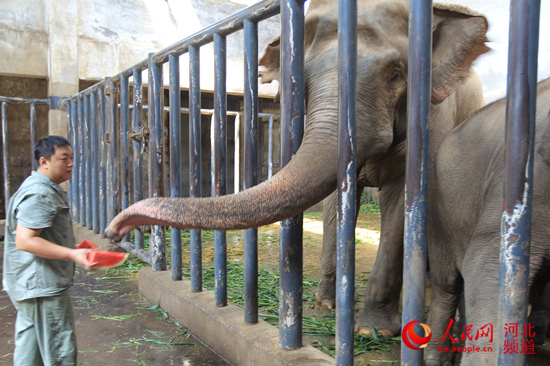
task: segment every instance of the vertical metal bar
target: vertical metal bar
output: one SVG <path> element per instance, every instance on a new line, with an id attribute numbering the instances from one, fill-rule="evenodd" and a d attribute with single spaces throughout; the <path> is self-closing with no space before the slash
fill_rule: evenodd
<path id="1" fill-rule="evenodd" d="M 67 116 L 67 138 L 72 147 L 72 137 L 74 133 L 71 123 L 71 106 L 70 99 L 67 99 L 65 104 L 66 108 Z M 67 193 L 70 213 L 72 219 L 72 214 L 73 198 L 72 193 L 73 181 L 73 177 L 72 173 L 69 182 L 69 188 Z M 31 157 L 34 166 L 34 151 L 31 151 Z"/>
<path id="2" fill-rule="evenodd" d="M 189 143 L 189 175 L 190 197 L 201 197 L 201 102 L 200 79 L 200 52 L 198 47 L 190 45 L 189 50 L 190 85 L 189 98 L 189 134 L 190 138 Z M 192 292 L 198 292 L 202 291 L 202 260 L 201 237 L 201 231 L 197 230 L 190 230 L 190 256 L 191 284 Z"/>
<path id="3" fill-rule="evenodd" d="M 226 134 L 227 107 L 226 94 L 226 38 L 215 33 L 214 38 L 214 51 L 215 75 L 214 110 L 212 161 L 212 196 L 221 196 L 226 194 L 226 151 L 227 147 Z M 215 297 L 217 306 L 227 306 L 227 253 L 226 232 L 217 230 L 214 233 L 215 259 Z"/>
<path id="4" fill-rule="evenodd" d="M 80 201 L 80 225 L 84 227 L 86 224 L 86 180 L 85 157 L 85 142 L 86 136 L 85 129 L 84 116 L 82 96 L 77 96 L 77 111 L 78 139 L 79 142 L 78 147 L 78 159 L 79 181 L 76 183 L 79 185 Z"/>
<path id="5" fill-rule="evenodd" d="M 303 136 L 304 126 L 304 54 L 304 12 L 302 0 L 283 0 L 281 4 L 281 89 L 282 149 L 282 162 L 283 166 L 287 164 L 298 150 Z M 280 227 L 280 271 L 279 328 L 279 341 L 281 349 L 295 349 L 302 346 L 302 308 L 303 250 L 302 246 L 303 230 L 303 214 L 284 220 Z"/>
<path id="6" fill-rule="evenodd" d="M 142 176 L 143 172 L 142 149 L 145 145 L 145 136 L 141 137 L 142 145 L 137 141 L 132 141 L 133 165 L 133 203 L 137 202 L 143 199 L 143 181 Z M 133 80 L 134 84 L 133 91 L 133 105 L 134 105 L 132 117 L 133 117 L 132 121 L 133 131 L 139 131 L 143 126 L 143 101 L 142 78 L 142 74 L 140 70 L 134 68 L 133 73 Z M 135 250 L 144 249 L 144 234 L 138 230 L 134 230 L 135 238 Z"/>
<path id="7" fill-rule="evenodd" d="M 356 107 L 357 23 L 357 0 L 339 0 L 338 38 L 339 44 L 339 133 L 338 177 L 337 244 L 336 286 L 336 363 L 340 365 L 353 365 L 354 332 L 353 327 L 354 322 L 355 284 L 355 235 L 357 166 L 355 157 L 356 147 Z"/>
<path id="8" fill-rule="evenodd" d="M 269 121 L 268 128 L 269 126 L 268 137 L 268 179 L 272 178 L 273 172 L 273 127 L 274 117 L 270 115 Z"/>
<path id="9" fill-rule="evenodd" d="M 73 169 L 71 189 L 73 198 L 72 203 L 72 217 L 74 222 L 80 222 L 80 190 L 79 188 L 80 172 L 79 168 L 75 166 Z M 70 101 L 71 105 L 71 114 L 72 138 L 73 151 L 75 156 L 75 165 L 79 158 L 79 134 L 78 121 L 77 104 L 77 100 L 78 99 L 74 98 Z"/>
<path id="10" fill-rule="evenodd" d="M 9 201 L 11 194 L 10 190 L 11 182 L 9 168 L 9 149 L 8 126 L 8 105 L 5 101 L 2 104 L 2 132 L 3 154 L 3 160 L 4 168 L 3 166 L 4 180 L 4 188 L 5 210 L 6 214 L 8 213 L 8 209 Z"/>
<path id="11" fill-rule="evenodd" d="M 150 134 L 150 166 L 151 178 L 150 182 L 152 197 L 160 197 L 164 196 L 164 188 L 163 183 L 164 177 L 163 172 L 164 158 L 163 143 L 163 83 L 162 64 L 156 64 L 152 58 L 153 54 L 149 54 L 149 120 Z M 165 237 L 165 228 L 153 224 L 150 237 L 150 250 L 152 262 L 152 267 L 154 271 L 166 270 Z"/>
<path id="12" fill-rule="evenodd" d="M 244 97 L 244 141 L 245 145 L 244 149 L 245 169 L 245 190 L 258 184 L 258 150 L 258 53 L 258 27 L 256 23 L 247 20 L 244 22 L 245 40 L 245 83 L 244 88 L 245 92 Z M 244 230 L 244 287 L 245 323 L 258 323 L 258 228 Z"/>
<path id="13" fill-rule="evenodd" d="M 112 144 L 113 137 L 112 134 L 113 115 L 112 110 L 112 100 L 111 95 L 113 91 L 113 84 L 110 78 L 106 78 L 105 81 L 104 93 L 105 97 L 105 127 L 104 136 L 106 150 L 105 151 L 105 195 L 106 209 L 106 217 L 107 221 L 111 221 L 114 217 L 113 206 L 113 195 L 112 193 L 115 187 L 112 187 L 112 167 L 113 163 Z"/>
<path id="14" fill-rule="evenodd" d="M 240 190 L 240 134 L 241 116 L 240 112 L 235 115 L 234 126 L 234 180 L 233 178 L 234 184 L 234 194 L 238 193 Z"/>
<path id="15" fill-rule="evenodd" d="M 90 95 L 91 121 L 91 128 L 90 132 L 91 136 L 91 175 L 90 179 L 92 187 L 91 199 L 92 201 L 92 223 L 93 231 L 96 235 L 100 233 L 99 208 L 100 204 L 99 199 L 99 183 L 100 153 L 101 151 L 99 146 L 98 137 L 98 100 L 97 90 L 93 90 Z"/>
<path id="16" fill-rule="evenodd" d="M 121 209 L 124 210 L 129 206 L 129 161 L 128 157 L 129 147 L 129 139 L 128 137 L 130 113 L 129 108 L 129 83 L 128 76 L 122 75 L 120 81 L 120 100 L 121 106 L 120 117 L 121 115 L 120 124 L 120 128 L 121 148 L 120 153 L 121 175 L 121 182 L 120 180 L 122 195 Z M 124 242 L 131 240 L 129 234 L 124 237 Z"/>
<path id="17" fill-rule="evenodd" d="M 540 17 L 540 1 L 511 0 L 510 22 L 506 125 L 506 138 L 504 193 L 500 263 L 499 306 L 498 328 L 499 366 L 525 365 L 527 355 L 523 352 L 516 353 L 504 352 L 505 343 L 525 342 L 525 331 L 517 337 L 510 333 L 505 337 L 504 331 L 506 323 L 527 325 L 531 228 L 531 218 L 533 183 L 537 81 L 537 65 Z"/>
<path id="18" fill-rule="evenodd" d="M 91 133 L 90 110 L 90 99 L 88 94 L 86 94 L 83 101 L 84 107 L 84 130 L 85 132 L 83 137 L 84 143 L 85 174 L 86 180 L 86 195 L 85 199 L 86 205 L 85 209 L 86 211 L 86 227 L 89 231 L 93 228 L 92 205 L 92 183 L 93 185 L 91 158 L 92 150 L 91 142 L 92 142 L 90 137 Z"/>
<path id="19" fill-rule="evenodd" d="M 37 168 L 36 163 L 34 157 L 34 148 L 36 144 L 37 117 L 36 114 L 36 105 L 33 103 L 31 103 L 30 108 L 30 138 L 31 162 L 31 168 L 34 172 Z"/>
<path id="20" fill-rule="evenodd" d="M 180 108 L 180 84 L 179 61 L 179 57 L 171 55 L 169 56 L 170 78 L 170 179 L 171 197 L 181 197 L 180 176 L 180 147 L 181 143 L 180 134 L 181 117 Z M 181 229 L 171 228 L 171 252 L 172 280 L 182 280 L 182 252 Z"/>
<path id="21" fill-rule="evenodd" d="M 426 239 L 427 227 L 428 152 L 431 84 L 432 19 L 433 13 L 431 0 L 418 0 L 410 2 L 409 31 L 408 105 L 408 146 L 406 188 L 404 264 L 403 293 L 403 309 L 402 322 L 403 326 L 412 321 L 424 322 L 425 286 L 425 272 L 427 257 L 427 243 Z M 402 341 L 401 350 L 401 361 L 403 365 L 422 365 L 423 351 L 410 349 Z"/>
<path id="22" fill-rule="evenodd" d="M 107 198 L 107 178 L 106 174 L 107 156 L 107 146 L 105 133 L 107 125 L 106 114 L 106 104 L 104 92 L 102 88 L 98 88 L 99 106 L 98 136 L 99 170 L 99 202 L 103 203 L 99 206 L 99 217 L 100 233 L 103 233 L 107 224 L 107 215 L 108 211 L 106 202 Z"/>
<path id="23" fill-rule="evenodd" d="M 109 89 L 109 112 L 110 154 L 110 187 L 108 191 L 111 197 L 110 202 L 110 215 L 107 219 L 112 220 L 116 214 L 120 211 L 119 202 L 120 197 L 119 178 L 119 132 L 120 130 L 118 118 L 118 102 L 117 89 L 115 83 L 109 78 L 107 85 Z"/>

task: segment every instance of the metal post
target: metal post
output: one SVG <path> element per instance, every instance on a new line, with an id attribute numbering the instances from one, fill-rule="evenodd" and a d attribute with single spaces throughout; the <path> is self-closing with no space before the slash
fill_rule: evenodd
<path id="1" fill-rule="evenodd" d="M 31 103 L 30 108 L 30 136 L 31 164 L 31 168 L 34 172 L 37 168 L 36 163 L 34 157 L 34 148 L 36 144 L 37 116 L 36 115 L 36 105 L 33 103 Z"/>
<path id="2" fill-rule="evenodd" d="M 85 191 L 86 189 L 86 195 L 85 199 L 86 205 L 85 209 L 86 211 L 86 227 L 89 231 L 93 228 L 92 205 L 92 187 L 93 181 L 92 172 L 91 155 L 93 150 L 91 144 L 92 142 L 90 137 L 91 133 L 90 112 L 90 99 L 89 94 L 85 94 L 83 99 L 84 109 L 84 133 L 83 137 L 84 145 L 85 172 L 86 182 Z"/>
<path id="3" fill-rule="evenodd" d="M 105 81 L 104 93 L 105 97 L 105 128 L 104 132 L 105 148 L 105 188 L 106 186 L 105 195 L 106 209 L 106 220 L 110 221 L 114 218 L 113 205 L 113 199 L 114 197 L 112 193 L 115 187 L 112 187 L 112 177 L 113 171 L 112 166 L 113 162 L 112 143 L 113 138 L 112 133 L 113 115 L 112 110 L 113 99 L 112 101 L 111 95 L 114 91 L 113 84 L 110 78 L 106 78 Z"/>
<path id="4" fill-rule="evenodd" d="M 72 138 L 73 134 L 71 122 L 71 106 L 70 99 L 67 99 L 65 104 L 67 116 L 67 140 L 72 144 Z M 73 199 L 72 194 L 73 178 L 72 174 L 69 180 L 69 188 L 67 194 L 69 206 L 70 214 L 71 219 L 72 217 L 72 211 Z M 34 149 L 32 149 L 31 153 L 31 157 L 34 166 Z"/>
<path id="5" fill-rule="evenodd" d="M 110 214 L 107 219 L 112 220 L 116 214 L 120 211 L 119 202 L 119 154 L 119 132 L 120 130 L 118 118 L 118 95 L 116 85 L 110 77 L 107 84 L 109 91 L 108 113 L 110 142 L 110 167 L 108 167 L 110 175 L 109 179 L 110 187 L 107 193 L 111 196 L 110 203 Z"/>
<path id="6" fill-rule="evenodd" d="M 226 134 L 227 107 L 226 92 L 226 38 L 215 33 L 214 38 L 215 86 L 213 128 L 212 157 L 212 196 L 221 196 L 226 194 L 226 151 L 227 147 Z M 217 230 L 214 233 L 215 257 L 215 297 L 217 306 L 227 306 L 227 253 L 226 232 Z"/>
<path id="7" fill-rule="evenodd" d="M 129 108 L 129 83 L 128 76 L 121 76 L 120 83 L 120 102 L 121 106 L 120 115 L 120 130 L 121 148 L 120 153 L 121 175 L 121 182 L 120 180 L 122 196 L 121 209 L 124 210 L 129 206 L 129 161 L 128 157 L 129 147 L 129 136 L 128 138 L 130 113 Z M 130 240 L 130 236 L 128 233 L 122 241 L 126 242 Z"/>
<path id="8" fill-rule="evenodd" d="M 94 90 L 90 95 L 91 117 L 91 144 L 92 148 L 91 161 L 92 171 L 91 175 L 92 189 L 92 222 L 93 232 L 96 234 L 100 234 L 99 211 L 100 204 L 99 199 L 99 187 L 100 151 L 101 153 L 100 146 L 98 139 L 98 105 L 97 90 Z"/>
<path id="9" fill-rule="evenodd" d="M 425 286 L 425 272 L 427 260 L 427 202 L 428 184 L 429 122 L 431 103 L 431 91 L 432 25 L 433 9 L 431 0 L 416 0 L 410 2 L 409 33 L 408 102 L 408 146 L 406 188 L 404 263 L 403 294 L 403 305 L 402 326 L 412 321 L 424 322 Z M 410 349 L 402 341 L 401 350 L 401 361 L 403 365 L 422 365 L 423 359 L 423 351 Z"/>
<path id="10" fill-rule="evenodd" d="M 268 126 L 269 130 L 268 131 L 268 179 L 272 178 L 273 172 L 273 129 L 274 117 L 270 115 Z"/>
<path id="11" fill-rule="evenodd" d="M 102 88 L 98 88 L 99 106 L 98 136 L 99 170 L 99 201 L 103 203 L 99 208 L 99 217 L 100 233 L 103 233 L 107 224 L 107 206 L 106 202 L 107 182 L 106 170 L 107 160 L 107 149 L 105 132 L 107 124 L 106 117 L 106 105 L 104 92 Z"/>
<path id="12" fill-rule="evenodd" d="M 5 209 L 6 215 L 8 212 L 9 200 L 11 196 L 10 188 L 11 182 L 9 172 L 9 149 L 8 126 L 8 105 L 6 102 L 2 102 L 1 109 L 2 107 L 2 132 L 3 154 L 3 160 L 4 168 L 3 166 L 4 180 L 4 189 Z"/>
<path id="13" fill-rule="evenodd" d="M 200 79 L 200 52 L 198 46 L 189 46 L 189 68 L 190 80 L 189 103 L 189 173 L 190 197 L 201 197 L 201 102 Z M 190 258 L 191 284 L 192 292 L 202 292 L 202 261 L 201 238 L 201 231 L 197 230 L 190 230 Z"/>
<path id="14" fill-rule="evenodd" d="M 76 153 L 78 154 L 78 159 L 79 181 L 76 182 L 79 186 L 79 190 L 80 196 L 79 195 L 80 209 L 80 225 L 85 228 L 86 224 L 86 185 L 85 152 L 85 143 L 86 137 L 82 97 L 80 94 L 77 98 L 77 122 L 78 136 L 78 149 Z"/>
<path id="15" fill-rule="evenodd" d="M 298 150 L 303 136 L 304 126 L 304 87 L 305 83 L 304 72 L 304 12 L 302 0 L 283 0 L 281 4 L 281 96 L 282 166 L 286 165 Z M 302 308 L 303 250 L 302 246 L 303 230 L 303 214 L 284 220 L 280 227 L 280 270 L 279 329 L 279 338 L 280 348 L 288 350 L 302 347 Z"/>
<path id="16" fill-rule="evenodd" d="M 150 168 L 151 175 L 150 186 L 153 197 L 160 197 L 164 196 L 163 177 L 163 159 L 164 155 L 163 148 L 163 91 L 162 64 L 155 63 L 152 58 L 153 54 L 149 54 L 149 111 L 150 143 Z M 150 249 L 153 271 L 160 271 L 166 270 L 165 237 L 165 232 L 163 227 L 153 224 L 150 237 Z"/>
<path id="17" fill-rule="evenodd" d="M 72 217 L 74 222 L 80 222 L 80 190 L 79 188 L 80 172 L 79 168 L 75 166 L 73 169 L 73 173 L 71 178 L 72 204 Z M 78 160 L 79 156 L 79 131 L 78 124 L 77 103 L 77 99 L 73 98 L 70 102 L 71 106 L 71 117 L 72 135 L 72 139 L 73 151 L 75 155 L 75 165 Z"/>
<path id="18" fill-rule="evenodd" d="M 511 0 L 510 22 L 506 125 L 506 136 L 505 169 L 500 268 L 498 332 L 499 366 L 525 365 L 526 353 L 504 352 L 506 344 L 525 342 L 526 329 L 517 337 L 510 333 L 505 337 L 504 330 L 507 323 L 516 324 L 527 327 L 529 284 L 529 270 L 531 231 L 531 218 L 533 183 L 537 81 L 537 66 L 540 14 L 540 1 Z"/>
<path id="19" fill-rule="evenodd" d="M 357 168 L 355 156 L 356 148 L 355 128 L 356 124 L 356 78 L 357 48 L 356 44 L 357 32 L 357 0 L 339 0 L 339 19 L 338 23 L 339 59 L 339 138 L 338 173 L 337 246 L 336 291 L 336 364 L 341 365 L 353 365 L 354 324 L 355 282 L 355 244 L 356 202 L 357 190 L 356 185 Z"/>
<path id="20" fill-rule="evenodd" d="M 180 103 L 180 84 L 179 61 L 179 57 L 170 55 L 169 57 L 170 77 L 170 158 L 170 186 L 171 190 L 170 197 L 181 197 L 180 186 L 180 155 L 181 135 L 180 128 L 181 122 Z M 171 228 L 171 260 L 172 280 L 182 280 L 182 250 L 181 229 Z"/>
<path id="21" fill-rule="evenodd" d="M 245 190 L 254 186 L 258 183 L 258 171 L 257 167 L 258 153 L 258 36 L 258 29 L 257 24 L 247 20 L 244 24 L 245 36 L 245 83 L 244 88 L 245 92 L 244 97 L 244 150 L 245 168 Z M 258 228 L 244 230 L 244 287 L 245 323 L 258 323 Z"/>
<path id="22" fill-rule="evenodd" d="M 142 167 L 142 150 L 145 146 L 145 141 L 146 137 L 142 134 L 141 139 L 141 143 L 137 141 L 132 141 L 133 167 L 133 203 L 137 202 L 143 199 L 143 181 L 142 176 L 143 172 Z M 143 125 L 143 101 L 142 78 L 142 72 L 138 69 L 133 69 L 133 101 L 132 128 L 133 132 L 142 129 Z M 138 230 L 134 230 L 135 238 L 135 249 L 139 251 L 139 250 L 144 248 L 144 236 L 142 232 Z"/>

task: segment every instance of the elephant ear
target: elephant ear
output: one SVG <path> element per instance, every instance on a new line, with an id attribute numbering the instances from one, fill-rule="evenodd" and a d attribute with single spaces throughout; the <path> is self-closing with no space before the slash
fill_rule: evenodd
<path id="1" fill-rule="evenodd" d="M 488 25 L 486 18 L 481 14 L 462 6 L 445 4 L 434 4 L 433 29 L 432 85 L 432 104 L 440 104 L 461 85 L 467 77 L 472 63 L 477 57 L 491 49 L 484 44 L 489 41 L 486 36 Z"/>
<path id="2" fill-rule="evenodd" d="M 268 83 L 274 80 L 279 81 L 280 75 L 280 36 L 277 36 L 267 47 L 264 56 L 260 60 L 259 65 L 264 67 L 259 71 L 259 75 L 262 83 Z"/>

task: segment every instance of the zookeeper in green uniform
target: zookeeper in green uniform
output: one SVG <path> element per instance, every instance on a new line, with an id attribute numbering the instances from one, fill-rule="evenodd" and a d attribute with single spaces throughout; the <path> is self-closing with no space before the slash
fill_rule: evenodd
<path id="1" fill-rule="evenodd" d="M 87 254 L 91 249 L 75 249 L 75 241 L 70 218 L 67 195 L 59 185 L 70 178 L 74 167 L 74 155 L 69 141 L 62 136 L 48 136 L 37 143 L 34 150 L 34 158 L 38 168 L 23 183 L 10 200 L 6 220 L 6 228 L 3 267 L 3 287 L 9 296 L 16 309 L 14 366 L 53 365 L 76 365 L 77 353 L 73 308 L 70 291 L 73 280 L 75 263 L 81 265 L 88 271 L 93 264 L 88 261 Z"/>

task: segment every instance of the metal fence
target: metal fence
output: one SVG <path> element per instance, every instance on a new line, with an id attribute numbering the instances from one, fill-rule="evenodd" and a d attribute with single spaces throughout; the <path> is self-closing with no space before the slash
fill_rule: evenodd
<path id="1" fill-rule="evenodd" d="M 226 76 L 225 37 L 244 28 L 246 73 L 243 117 L 245 132 L 245 189 L 258 184 L 258 124 L 262 117 L 274 123 L 274 116 L 258 113 L 258 46 L 257 23 L 280 12 L 282 25 L 281 44 L 281 115 L 282 165 L 286 165 L 299 147 L 304 127 L 304 25 L 303 0 L 265 0 L 150 56 L 136 65 L 69 98 L 66 102 L 69 137 L 73 144 L 77 165 L 70 183 L 70 199 L 74 221 L 97 233 L 103 232 L 107 224 L 120 210 L 145 197 L 143 181 L 148 182 L 148 196 L 180 197 L 180 148 L 178 143 L 184 134 L 180 131 L 181 113 L 189 113 L 190 179 L 190 197 L 200 197 L 200 118 L 202 113 L 212 113 L 212 196 L 225 195 L 226 163 L 225 139 L 227 120 L 225 80 Z M 408 158 L 403 315 L 403 324 L 424 318 L 424 289 L 426 258 L 426 202 L 420 198 L 427 196 L 427 150 L 430 98 L 421 96 L 431 90 L 432 0 L 412 0 L 410 8 Z M 337 264 L 337 312 L 336 361 L 338 365 L 353 365 L 355 203 L 356 197 L 355 129 L 357 0 L 339 0 L 339 53 L 340 57 L 339 100 L 340 137 L 338 182 L 339 186 Z M 518 94 L 536 95 L 536 79 L 540 1 L 511 0 L 511 18 L 508 101 L 522 100 L 508 106 L 507 128 L 525 145 L 533 137 L 535 99 L 516 99 Z M 280 318 L 293 320 L 280 323 L 280 347 L 286 350 L 302 346 L 301 321 L 302 282 L 301 215 L 287 220 L 281 225 L 280 287 L 282 296 L 293 301 L 281 301 Z M 517 269 L 529 261 L 529 252 L 511 244 L 502 248 L 514 254 L 502 258 L 520 258 L 513 263 L 502 263 L 503 268 L 510 268 L 501 284 L 501 318 L 526 324 L 527 302 L 513 298 L 517 293 L 526 293 L 529 276 Z M 245 233 L 245 322 L 254 323 L 258 321 L 257 286 L 257 229 L 247 229 Z M 166 270 L 164 228 L 153 226 L 148 253 L 144 250 L 143 235 L 137 231 L 133 244 L 127 237 L 120 245 L 158 270 Z M 202 111 L 199 72 L 199 47 L 213 42 L 215 51 L 215 105 L 213 111 Z M 226 246 L 224 232 L 215 232 L 216 305 L 227 305 Z M 202 290 L 201 232 L 191 230 L 191 288 L 196 292 Z M 180 106 L 179 56 L 188 52 L 190 76 L 189 109 Z M 179 281 L 182 277 L 180 230 L 172 229 L 172 278 Z M 506 184 L 532 179 L 532 160 L 525 159 L 530 165 L 517 168 L 506 167 Z M 7 104 L 19 100 L 1 98 L 5 180 L 8 175 Z M 422 365 L 422 351 L 402 347 L 402 364 Z M 533 150 L 509 139 L 508 155 L 533 154 Z M 162 67 L 167 63 L 170 69 L 169 105 L 165 106 Z M 523 238 L 517 242 L 529 242 L 529 214 L 516 223 Z M 501 365 L 523 364 L 525 355 L 501 355 Z M 144 105 L 142 75 L 143 70 L 148 70 L 148 105 Z M 31 127 L 35 104 L 48 104 L 47 100 L 31 100 Z M 167 158 L 169 162 L 170 179 L 168 183 L 163 170 Z M 512 201 L 530 196 L 529 192 L 519 192 L 520 197 L 505 197 Z M 165 111 L 169 117 L 169 134 L 165 130 Z M 9 179 L 5 182 L 6 202 L 9 195 Z M 144 162 L 143 147 L 148 149 L 149 159 Z M 130 89 L 134 95 L 130 105 Z M 149 118 L 143 120 L 144 110 Z"/>

